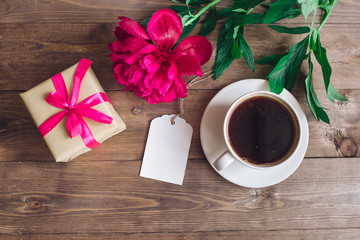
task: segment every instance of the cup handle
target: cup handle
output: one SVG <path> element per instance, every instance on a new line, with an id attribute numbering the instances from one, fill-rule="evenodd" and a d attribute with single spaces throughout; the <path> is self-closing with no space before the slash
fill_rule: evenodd
<path id="1" fill-rule="evenodd" d="M 213 163 L 214 167 L 219 171 L 223 170 L 224 169 L 230 165 L 235 159 L 233 155 L 231 154 L 229 150 L 227 150 L 217 158 Z"/>

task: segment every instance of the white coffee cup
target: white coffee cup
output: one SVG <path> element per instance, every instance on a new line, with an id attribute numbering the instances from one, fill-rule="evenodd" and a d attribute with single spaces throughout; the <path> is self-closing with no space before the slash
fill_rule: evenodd
<path id="1" fill-rule="evenodd" d="M 223 125 L 223 132 L 224 138 L 227 148 L 213 163 L 214 167 L 219 171 L 223 170 L 229 166 L 235 161 L 239 161 L 240 163 L 252 168 L 259 169 L 265 169 L 277 166 L 282 164 L 289 160 L 298 147 L 300 138 L 301 137 L 299 117 L 292 107 L 283 99 L 278 95 L 271 92 L 265 91 L 256 91 L 245 94 L 234 101 L 234 102 L 229 108 L 226 114 Z M 229 124 L 230 120 L 234 113 L 243 103 L 247 102 L 252 99 L 259 97 L 276 103 L 286 112 L 289 117 L 291 124 L 292 128 L 292 138 L 291 142 L 285 152 L 279 158 L 274 160 L 274 161 L 263 163 L 256 162 L 249 160 L 246 154 L 240 153 L 235 148 L 230 139 L 229 135 L 232 135 L 229 132 Z M 242 137 L 246 140 L 247 135 Z"/>

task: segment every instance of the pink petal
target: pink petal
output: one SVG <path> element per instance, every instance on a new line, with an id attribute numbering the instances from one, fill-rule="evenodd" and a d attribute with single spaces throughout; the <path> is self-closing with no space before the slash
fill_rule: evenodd
<path id="1" fill-rule="evenodd" d="M 140 59 L 143 58 L 143 55 L 139 54 L 132 54 L 129 58 L 125 59 L 125 63 L 130 64 L 128 65 L 132 65 L 139 62 Z"/>
<path id="2" fill-rule="evenodd" d="M 177 76 L 178 72 L 178 69 L 175 63 L 173 62 L 170 66 L 169 70 L 168 71 L 167 78 L 168 76 L 169 80 L 173 81 Z"/>
<path id="3" fill-rule="evenodd" d="M 153 94 L 149 95 L 149 98 L 148 96 L 147 101 L 151 104 L 161 103 L 162 102 L 162 98 L 159 94 L 158 92 L 154 92 Z"/>
<path id="4" fill-rule="evenodd" d="M 116 62 L 123 62 L 128 58 L 132 56 L 130 53 L 120 54 L 119 54 L 115 52 L 114 52 L 109 55 L 111 60 L 111 61 Z"/>
<path id="5" fill-rule="evenodd" d="M 125 38 L 129 36 L 131 36 L 121 28 L 118 25 L 115 29 L 114 34 L 117 38 L 117 40 L 120 40 Z"/>
<path id="6" fill-rule="evenodd" d="M 132 79 L 131 79 L 133 75 L 138 68 L 139 67 L 135 65 L 131 65 L 128 69 L 124 74 L 124 75 L 130 79 L 127 80 L 131 83 L 133 83 Z"/>
<path id="7" fill-rule="evenodd" d="M 134 88 L 136 88 L 132 85 L 127 85 L 129 86 L 125 86 L 127 87 L 123 90 L 126 91 L 130 91 L 135 92 Z"/>
<path id="8" fill-rule="evenodd" d="M 178 59 L 176 63 L 179 70 L 181 76 L 184 75 L 190 76 L 195 75 L 202 76 L 202 72 L 199 61 L 197 58 L 190 56 L 184 56 L 179 59 Z"/>
<path id="9" fill-rule="evenodd" d="M 149 37 L 139 23 L 133 20 L 126 17 L 119 17 L 120 21 L 121 20 L 118 24 L 120 28 L 121 29 L 125 31 L 126 33 L 141 39 L 149 40 Z"/>
<path id="10" fill-rule="evenodd" d="M 148 72 L 155 72 L 159 70 L 161 66 L 159 62 L 158 62 L 156 57 L 152 55 L 146 55 L 143 59 L 142 63 L 146 68 Z"/>
<path id="11" fill-rule="evenodd" d="M 149 44 L 147 41 L 131 36 L 126 38 L 122 40 L 113 42 L 108 45 L 109 50 L 119 53 L 123 53 L 127 51 L 132 52 L 130 53 L 148 54 L 158 50 L 157 46 L 153 45 L 155 44 Z"/>
<path id="12" fill-rule="evenodd" d="M 144 81 L 144 86 L 149 89 L 150 88 L 152 88 L 151 83 L 154 78 L 157 74 L 157 72 L 147 72 L 149 73 L 145 76 Z"/>
<path id="13" fill-rule="evenodd" d="M 162 67 L 158 73 L 154 78 L 152 81 L 152 86 L 156 89 L 158 89 L 160 95 L 162 96 L 166 95 L 173 82 L 173 80 L 170 80 L 168 77 L 168 69 L 165 68 L 167 67 Z"/>
<path id="14" fill-rule="evenodd" d="M 158 50 L 157 46 L 152 44 L 149 44 L 147 45 L 141 49 L 138 53 L 143 54 L 148 54 L 153 52 L 157 50 Z"/>
<path id="15" fill-rule="evenodd" d="M 171 86 L 167 93 L 162 99 L 163 102 L 171 102 L 179 97 L 184 98 L 186 97 L 187 89 L 186 84 L 182 78 L 180 77 L 178 78 L 177 78 Z"/>
<path id="16" fill-rule="evenodd" d="M 123 52 L 128 51 L 132 53 L 136 53 L 147 46 L 147 45 L 151 45 L 146 41 L 142 39 L 131 36 L 122 40 L 119 45 Z"/>
<path id="17" fill-rule="evenodd" d="M 123 71 L 124 73 L 127 69 L 129 67 L 125 64 L 116 64 L 118 65 L 114 66 L 114 72 L 113 77 L 116 79 L 118 83 L 122 84 L 126 83 L 126 78 L 124 76 Z"/>
<path id="18" fill-rule="evenodd" d="M 144 79 L 146 72 L 140 68 L 137 68 L 134 72 L 131 77 L 131 82 L 135 84 L 135 85 L 139 85 L 137 84 Z"/>
<path id="19" fill-rule="evenodd" d="M 182 23 L 180 18 L 175 11 L 168 9 L 162 9 L 154 13 L 149 22 L 147 26 L 147 31 L 151 39 L 156 42 L 161 51 L 169 52 L 179 38 L 182 32 Z"/>
<path id="20" fill-rule="evenodd" d="M 148 88 L 145 84 L 145 80 L 147 77 L 148 72 L 145 76 L 144 74 L 143 80 L 142 78 L 139 82 L 138 80 L 138 86 L 139 88 L 142 92 L 142 97 L 144 96 L 144 92 L 146 92 L 146 93 L 150 91 L 151 89 L 152 91 L 152 88 Z"/>
<path id="21" fill-rule="evenodd" d="M 141 96 L 146 99 L 152 94 L 156 91 L 153 89 L 147 89 L 144 91 L 142 91 L 142 95 Z"/>
<path id="22" fill-rule="evenodd" d="M 123 49 L 121 44 L 120 41 L 115 41 L 115 42 L 108 44 L 108 47 L 110 51 L 115 52 L 119 52 L 117 53 L 123 52 Z"/>
<path id="23" fill-rule="evenodd" d="M 165 102 L 171 102 L 176 99 L 178 98 L 178 93 L 176 85 L 172 85 L 168 92 L 166 96 L 163 97 L 162 101 Z"/>
<path id="24" fill-rule="evenodd" d="M 126 87 L 132 84 L 129 76 L 134 73 L 135 69 L 135 68 L 126 64 L 119 64 L 114 67 L 114 73 L 113 77 L 117 80 L 117 82 L 125 86 Z"/>
<path id="25" fill-rule="evenodd" d="M 185 98 L 187 95 L 188 87 L 187 89 L 187 84 L 182 77 L 180 77 L 176 79 L 174 83 L 178 88 L 178 97 Z"/>
<path id="26" fill-rule="evenodd" d="M 186 38 L 182 41 L 179 44 L 173 52 L 175 53 L 178 52 L 182 52 L 189 56 L 192 56 L 198 59 L 200 64 L 201 65 L 205 64 L 210 58 L 212 54 L 212 46 L 210 42 L 205 38 L 201 36 L 192 36 Z"/>

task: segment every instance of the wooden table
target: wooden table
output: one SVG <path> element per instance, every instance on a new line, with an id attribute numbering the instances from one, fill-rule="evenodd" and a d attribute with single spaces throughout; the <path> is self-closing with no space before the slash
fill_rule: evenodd
<path id="1" fill-rule="evenodd" d="M 0 173 L 0 239 L 9 239 L 222 239 L 360 239 L 360 160 L 358 151 L 360 139 L 360 87 L 359 83 L 360 69 L 360 2 L 353 0 L 340 1 L 321 33 L 323 45 L 327 48 L 329 60 L 333 69 L 332 84 L 350 101 L 332 103 L 326 99 L 319 65 L 315 65 L 314 79 L 316 90 L 323 105 L 328 109 L 332 125 L 316 122 L 306 102 L 303 82 L 307 69 L 303 68 L 297 85 L 292 93 L 300 103 L 308 118 L 310 135 L 309 146 L 304 160 L 295 173 L 280 184 L 260 189 L 249 189 L 232 184 L 216 173 L 208 163 L 201 148 L 199 131 L 202 114 L 209 101 L 222 88 L 235 81 L 248 78 L 265 78 L 270 71 L 271 67 L 257 65 L 255 73 L 250 71 L 243 60 L 236 61 L 226 73 L 216 81 L 208 80 L 194 86 L 189 92 L 185 102 L 185 119 L 192 125 L 194 132 L 183 186 L 179 186 L 139 177 L 140 169 L 150 122 L 154 117 L 178 112 L 178 102 L 153 105 L 123 89 L 112 77 L 112 64 L 108 57 L 107 44 L 115 40 L 113 33 L 118 16 L 126 16 L 138 21 L 145 19 L 158 9 L 175 5 L 169 1 L 111 0 L 0 0 L 0 7 Z M 127 125 L 127 130 L 111 138 L 95 149 L 66 164 L 56 164 L 20 98 L 19 94 L 79 61 L 82 57 L 94 60 L 93 68 L 114 106 Z M 253 25 L 246 28 L 246 36 L 256 59 L 275 53 L 282 53 L 302 37 L 279 34 L 263 25 Z M 213 55 L 209 62 L 203 67 L 204 71 L 210 70 L 214 64 L 217 30 L 208 36 L 214 47 Z M 281 22 L 287 26 L 302 25 L 303 17 Z"/>

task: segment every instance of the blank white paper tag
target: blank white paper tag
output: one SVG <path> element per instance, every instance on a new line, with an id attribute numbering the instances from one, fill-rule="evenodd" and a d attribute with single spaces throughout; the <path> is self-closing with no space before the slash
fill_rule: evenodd
<path id="1" fill-rule="evenodd" d="M 176 184 L 182 185 L 184 177 L 192 136 L 193 130 L 190 124 L 186 123 L 185 119 L 172 115 L 166 115 L 153 119 L 150 125 L 146 146 L 141 169 L 139 176 Z M 174 124 L 171 123 L 173 119 Z"/>

